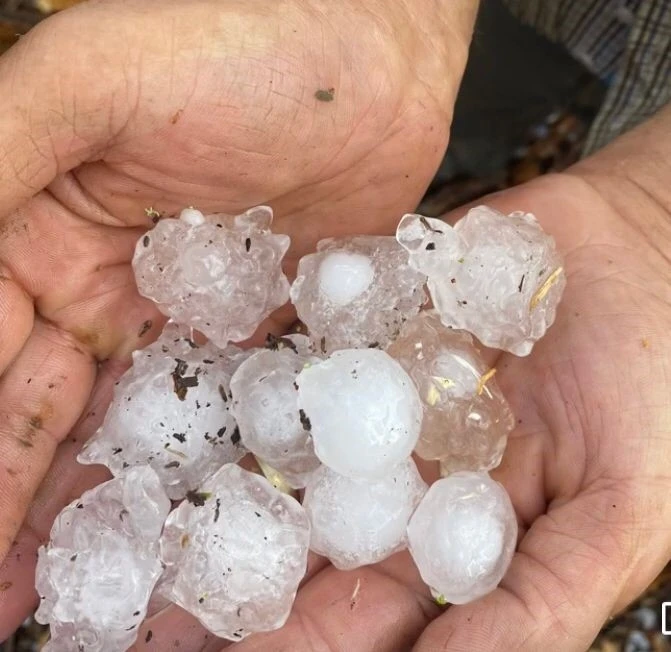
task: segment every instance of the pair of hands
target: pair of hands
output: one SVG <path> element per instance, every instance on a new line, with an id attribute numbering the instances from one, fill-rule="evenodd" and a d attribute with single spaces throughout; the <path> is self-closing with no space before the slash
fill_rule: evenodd
<path id="1" fill-rule="evenodd" d="M 291 0 L 281 3 L 241 0 L 94 0 L 48 20 L 0 60 L 0 415 L 0 640 L 12 632 L 35 605 L 33 585 L 36 551 L 62 506 L 107 477 L 100 468 L 75 465 L 76 452 L 102 419 L 113 384 L 128 363 L 130 351 L 150 343 L 164 322 L 151 304 L 138 296 L 129 262 L 137 239 L 150 225 L 148 206 L 170 216 L 187 204 L 209 211 L 235 212 L 265 202 L 276 211 L 275 229 L 292 237 L 288 274 L 320 238 L 336 235 L 391 232 L 400 215 L 415 207 L 443 154 L 457 88 L 465 62 L 477 3 L 377 2 Z M 667 499 L 671 461 L 669 329 L 671 325 L 671 194 L 666 181 L 671 175 L 671 111 L 667 111 L 574 169 L 487 198 L 485 202 L 506 212 L 519 209 L 535 213 L 563 251 L 569 283 L 555 324 L 527 358 L 493 354 L 498 380 L 519 419 L 502 464 L 492 475 L 509 490 L 521 524 L 521 541 L 510 570 L 497 591 L 472 605 L 437 608 L 405 552 L 372 567 L 342 573 L 315 557 L 285 628 L 235 644 L 239 650 L 501 650 L 585 650 L 606 618 L 639 594 L 671 556 L 671 506 Z M 187 614 L 172 606 L 145 622 L 135 649 L 219 650 L 227 644 L 210 636 Z M 282 309 L 264 329 L 282 333 L 294 316 Z M 317 100 L 315 91 L 335 88 L 332 102 Z"/>

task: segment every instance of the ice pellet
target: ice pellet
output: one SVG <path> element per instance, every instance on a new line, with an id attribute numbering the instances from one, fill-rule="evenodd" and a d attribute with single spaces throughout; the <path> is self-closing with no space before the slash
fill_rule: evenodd
<path id="1" fill-rule="evenodd" d="M 266 479 L 232 464 L 227 464 L 205 481 L 199 491 L 190 493 L 182 504 L 169 515 L 161 542 L 162 559 L 167 566 L 165 577 L 158 590 L 163 595 L 191 613 L 208 629 L 218 636 L 235 641 L 242 639 L 251 633 L 278 629 L 287 621 L 300 580 L 305 575 L 310 532 L 309 522 L 304 508 L 292 498 L 275 490 Z"/>
<path id="2" fill-rule="evenodd" d="M 408 527 L 409 549 L 422 578 L 441 602 L 461 604 L 475 600 L 492 591 L 502 579 L 512 559 L 517 539 L 517 520 L 510 500 L 504 488 L 483 472 L 464 472 L 455 473 L 434 483 L 429 489 L 412 516 Z"/>
<path id="3" fill-rule="evenodd" d="M 280 266 L 290 243 L 289 236 L 270 233 L 272 210 L 266 206 L 259 206 L 237 216 L 218 214 L 206 216 L 194 209 L 185 209 L 179 219 L 163 219 L 137 242 L 133 265 L 140 294 L 153 300 L 163 313 L 179 323 L 188 325 L 203 333 L 222 349 L 231 341 L 243 341 L 254 333 L 262 321 L 289 299 L 289 284 Z"/>
<path id="4" fill-rule="evenodd" d="M 198 487 L 202 479 L 225 463 L 239 461 L 246 452 L 240 441 L 240 435 L 230 409 L 229 383 L 234 371 L 250 353 L 232 345 L 220 350 L 210 343 L 198 347 L 190 338 L 188 330 L 169 323 L 156 343 L 133 353 L 133 365 L 122 377 L 115 388 L 113 399 L 101 427 L 85 446 L 77 459 L 83 464 L 104 464 L 116 475 L 128 467 L 149 464 L 157 473 L 171 499 L 182 499 L 187 491 Z"/>
<path id="5" fill-rule="evenodd" d="M 294 488 L 304 487 L 308 476 L 321 464 L 315 454 L 308 420 L 299 408 L 296 378 L 306 364 L 319 359 L 311 352 L 309 339 L 303 335 L 291 335 L 281 338 L 271 338 L 271 348 L 258 351 L 240 365 L 231 380 L 232 412 L 237 421 L 244 446 L 283 475 L 284 479 Z"/>
<path id="6" fill-rule="evenodd" d="M 412 380 L 398 363 L 385 352 L 374 349 L 349 349 L 335 352 L 326 360 L 307 366 L 297 377 L 299 407 L 309 420 L 316 456 L 326 465 L 341 475 L 373 479 L 383 478 L 398 464 L 410 455 L 418 439 L 422 418 L 422 405 Z"/>
<path id="7" fill-rule="evenodd" d="M 311 549 L 321 555 L 326 556 L 338 569 L 347 570 L 364 565 L 376 563 L 405 548 L 407 543 L 406 528 L 411 515 L 427 489 L 427 485 L 421 478 L 413 461 L 409 458 L 392 469 L 384 478 L 374 481 L 346 478 L 323 466 L 311 476 L 306 489 L 303 504 L 309 516 L 312 527 L 311 540 Z"/>
<path id="8" fill-rule="evenodd" d="M 97 486 L 63 509 L 52 526 L 49 543 L 39 549 L 36 573 L 36 587 L 41 601 L 35 617 L 38 622 L 51 625 L 51 641 L 42 649 L 49 652 L 105 652 L 128 649 L 136 639 L 138 627 L 144 618 L 151 593 L 162 572 L 158 543 L 164 521 L 170 509 L 170 503 L 155 473 L 148 467 L 138 467 L 129 470 L 119 477 Z"/>
<path id="9" fill-rule="evenodd" d="M 469 331 L 487 346 L 504 350 L 522 356 L 529 354 L 534 344 L 554 321 L 557 307 L 566 283 L 562 260 L 552 237 L 544 233 L 533 214 L 518 211 L 507 215 L 485 206 L 474 208 L 452 228 L 443 221 L 411 214 L 403 217 L 397 229 L 397 240 L 410 254 L 410 265 L 428 275 L 428 287 L 433 303 L 445 325 Z"/>
<path id="10" fill-rule="evenodd" d="M 355 236 L 344 238 L 333 238 L 319 241 L 316 253 L 304 256 L 299 262 L 297 277 L 291 288 L 291 297 L 299 317 L 308 327 L 309 334 L 318 349 L 325 353 L 347 348 L 384 347 L 397 335 L 403 323 L 417 313 L 426 299 L 424 288 L 426 277 L 409 266 L 407 254 L 391 236 Z"/>
<path id="11" fill-rule="evenodd" d="M 470 335 L 464 331 L 445 328 L 435 310 L 421 313 L 406 324 L 399 337 L 388 347 L 387 352 L 400 363 L 413 380 L 422 399 L 424 414 L 421 433 L 415 452 L 426 460 L 442 460 L 442 468 L 447 472 L 462 470 L 488 470 L 498 466 L 504 451 L 508 434 L 514 426 L 514 417 L 496 382 L 494 369 L 490 369 L 483 360 Z"/>

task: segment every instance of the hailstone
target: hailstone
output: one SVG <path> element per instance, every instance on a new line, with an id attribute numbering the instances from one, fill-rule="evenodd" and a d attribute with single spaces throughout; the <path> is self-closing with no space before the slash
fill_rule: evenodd
<path id="1" fill-rule="evenodd" d="M 445 328 L 435 310 L 421 313 L 406 324 L 399 337 L 388 347 L 387 352 L 400 363 L 413 380 L 423 401 L 424 413 L 421 435 L 414 451 L 424 459 L 442 461 L 444 471 L 471 470 L 489 470 L 499 465 L 505 448 L 508 434 L 514 426 L 514 417 L 495 380 L 495 369 L 488 369 L 468 332 Z"/>
<path id="2" fill-rule="evenodd" d="M 186 324 L 200 331 L 222 348 L 232 341 L 242 341 L 252 336 L 263 320 L 289 299 L 289 284 L 280 266 L 290 243 L 289 236 L 270 233 L 272 210 L 266 206 L 259 206 L 237 216 L 218 214 L 206 216 L 194 209 L 185 209 L 179 219 L 163 219 L 137 242 L 133 265 L 140 294 L 155 301 L 159 309 L 178 323 Z"/>
<path id="3" fill-rule="evenodd" d="M 323 353 L 349 348 L 384 347 L 397 335 L 402 323 L 417 313 L 426 299 L 424 288 L 426 277 L 409 266 L 408 255 L 391 236 L 355 236 L 343 238 L 330 238 L 319 242 L 315 253 L 304 256 L 299 262 L 297 277 L 291 288 L 291 297 L 299 317 L 307 325 L 310 336 L 318 349 Z"/>
<path id="4" fill-rule="evenodd" d="M 397 228 L 397 240 L 409 253 L 411 267 L 428 275 L 428 287 L 433 303 L 445 325 L 471 332 L 486 346 L 497 348 L 522 356 L 529 354 L 534 344 L 554 321 L 557 307 L 566 283 L 562 260 L 552 237 L 544 233 L 533 214 L 517 211 L 507 216 L 484 205 L 470 210 L 453 228 L 442 221 L 417 215 L 405 215 Z"/>
<path id="5" fill-rule="evenodd" d="M 443 602 L 462 604 L 475 600 L 492 591 L 502 579 L 512 559 L 516 543 L 518 527 L 514 509 L 504 488 L 485 473 L 462 471 L 438 480 L 430 487 L 411 518 L 408 527 L 409 548 L 414 561 L 424 581 L 431 587 L 433 594 Z"/>
<path id="6" fill-rule="evenodd" d="M 162 595 L 196 616 L 205 627 L 218 636 L 236 641 L 252 633 L 277 629 L 283 626 L 289 615 L 298 586 L 306 571 L 310 531 L 309 521 L 303 507 L 292 498 L 275 490 L 266 479 L 232 464 L 227 464 L 205 481 L 198 492 L 191 492 L 185 501 L 168 516 L 161 542 L 162 561 L 166 564 L 166 573 L 158 590 Z"/>
<path id="7" fill-rule="evenodd" d="M 85 464 L 104 464 L 116 475 L 128 467 L 149 464 L 157 473 L 171 499 L 180 499 L 190 490 L 198 487 L 202 479 L 225 463 L 239 461 L 246 452 L 240 441 L 240 435 L 230 409 L 229 382 L 234 371 L 250 353 L 232 345 L 220 350 L 210 343 L 198 347 L 190 338 L 188 329 L 169 323 L 158 340 L 146 348 L 133 353 L 133 365 L 122 377 L 115 388 L 113 399 L 102 425 L 79 454 L 78 461 Z"/>
<path id="8" fill-rule="evenodd" d="M 392 469 L 384 478 L 374 481 L 350 478 L 339 475 L 324 465 L 313 474 L 307 485 L 303 502 L 311 523 L 311 549 L 319 554 L 327 557 L 337 569 L 348 570 L 364 565 L 376 563 L 405 548 L 407 544 L 406 528 L 411 515 L 427 489 L 412 459 L 408 458 Z"/>
<path id="9" fill-rule="evenodd" d="M 334 352 L 328 359 L 307 366 L 297 377 L 298 403 L 309 422 L 316 456 L 326 465 L 341 475 L 372 479 L 383 478 L 398 464 L 410 455 L 418 440 L 422 419 L 421 401 L 412 380 L 398 363 L 385 352 L 374 349 L 351 349 Z"/>
<path id="10" fill-rule="evenodd" d="M 137 467 L 84 493 L 81 497 L 63 509 L 52 526 L 49 543 L 39 549 L 36 573 L 36 587 L 41 601 L 35 617 L 37 621 L 51 626 L 51 641 L 43 649 L 50 652 L 105 652 L 128 649 L 136 639 L 138 628 L 145 616 L 150 596 L 162 572 L 158 543 L 164 521 L 170 509 L 170 503 L 155 473 L 148 467 Z"/>
<path id="11" fill-rule="evenodd" d="M 280 473 L 293 488 L 303 488 L 308 477 L 320 464 L 314 452 L 309 422 L 298 406 L 296 378 L 307 362 L 318 360 L 310 350 L 308 338 L 302 334 L 272 339 L 271 348 L 258 351 L 242 363 L 231 379 L 231 410 L 237 422 L 244 446 Z"/>

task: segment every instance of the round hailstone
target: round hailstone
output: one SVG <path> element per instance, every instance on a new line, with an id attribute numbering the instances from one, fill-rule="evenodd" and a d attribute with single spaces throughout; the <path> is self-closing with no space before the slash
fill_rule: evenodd
<path id="1" fill-rule="evenodd" d="M 307 485 L 303 503 L 311 522 L 311 549 L 319 554 L 327 557 L 337 569 L 348 570 L 364 565 L 376 563 L 405 548 L 407 544 L 406 528 L 410 517 L 427 489 L 426 483 L 422 480 L 412 459 L 409 458 L 390 471 L 388 475 L 377 481 L 345 478 L 324 466 L 314 473 Z"/>
<path id="2" fill-rule="evenodd" d="M 167 519 L 161 541 L 161 556 L 167 568 L 158 591 L 165 597 L 193 614 L 205 627 L 218 636 L 237 641 L 252 633 L 277 629 L 283 626 L 289 615 L 298 586 L 306 571 L 310 530 L 307 515 L 299 503 L 289 496 L 276 491 L 266 479 L 228 463 L 206 480 L 199 492 L 193 492 Z"/>
<path id="3" fill-rule="evenodd" d="M 131 647 L 136 638 L 139 625 L 145 617 L 150 596 L 162 572 L 158 544 L 164 521 L 170 509 L 170 503 L 155 473 L 149 467 L 138 467 L 83 494 L 80 498 L 63 509 L 52 525 L 49 543 L 39 549 L 36 573 L 36 588 L 41 600 L 35 616 L 38 622 L 51 625 L 51 640 L 44 649 L 52 652 L 125 650 Z"/>
<path id="4" fill-rule="evenodd" d="M 329 359 L 307 366 L 297 377 L 299 406 L 309 420 L 316 456 L 326 465 L 341 475 L 374 479 L 382 478 L 411 453 L 417 441 L 421 427 L 422 413 L 421 401 L 411 379 L 399 364 L 383 351 L 372 349 L 336 351 Z"/>
<path id="5" fill-rule="evenodd" d="M 263 320 L 288 300 L 289 284 L 281 268 L 282 259 L 290 244 L 289 236 L 272 234 L 269 229 L 272 219 L 272 209 L 261 205 L 237 217 L 218 214 L 206 216 L 194 209 L 185 209 L 178 220 L 164 219 L 137 242 L 133 265 L 140 294 L 154 300 L 162 312 L 179 323 L 187 324 L 203 333 L 222 349 L 231 341 L 241 341 L 251 336 Z"/>
<path id="6" fill-rule="evenodd" d="M 369 288 L 374 279 L 375 273 L 372 261 L 369 257 L 361 254 L 336 251 L 325 256 L 320 264 L 318 275 L 319 289 L 326 299 L 337 306 L 345 306 L 353 301 Z"/>
<path id="7" fill-rule="evenodd" d="M 105 464 L 115 476 L 130 466 L 149 465 L 156 471 L 170 498 L 175 500 L 183 498 L 188 491 L 199 486 L 202 479 L 225 463 L 239 461 L 246 452 L 240 441 L 240 435 L 230 411 L 229 382 L 234 371 L 250 353 L 231 345 L 221 351 L 210 343 L 198 347 L 190 338 L 187 330 L 169 323 L 158 340 L 148 347 L 133 353 L 133 365 L 121 378 L 115 387 L 114 396 L 101 427 L 87 443 L 78 457 L 79 462 L 85 464 Z"/>
<path id="8" fill-rule="evenodd" d="M 387 352 L 400 363 L 413 380 L 418 390 L 424 406 L 424 414 L 421 435 L 414 451 L 424 459 L 441 460 L 444 473 L 462 470 L 489 470 L 499 465 L 504 451 L 508 434 L 514 427 L 515 420 L 507 402 L 496 384 L 494 373 L 484 362 L 470 335 L 464 331 L 445 328 L 435 310 L 422 312 L 406 324 L 399 337 L 388 347 Z"/>
<path id="9" fill-rule="evenodd" d="M 552 237 L 543 232 L 535 217 L 528 213 L 516 212 L 505 215 L 484 205 L 470 210 L 453 228 L 441 221 L 416 215 L 405 215 L 397 228 L 397 240 L 409 253 L 411 266 L 428 275 L 428 288 L 435 307 L 445 325 L 471 332 L 486 346 L 497 348 L 519 355 L 528 355 L 534 344 L 554 321 L 557 307 L 566 283 L 562 260 Z"/>
<path id="10" fill-rule="evenodd" d="M 357 236 L 323 240 L 318 243 L 317 252 L 303 257 L 299 262 L 297 277 L 291 288 L 291 297 L 299 317 L 306 325 L 315 347 L 323 353 L 349 348 L 384 347 L 397 335 L 402 324 L 417 312 L 426 300 L 424 287 L 427 277 L 408 266 L 408 255 L 392 236 Z"/>
<path id="11" fill-rule="evenodd" d="M 310 351 L 308 338 L 303 335 L 291 335 L 272 341 L 272 349 L 259 350 L 241 364 L 231 379 L 231 410 L 238 424 L 243 444 L 249 450 L 283 475 L 285 480 L 294 488 L 303 488 L 309 475 L 321 464 L 315 454 L 307 418 L 299 411 L 296 378 L 307 362 L 319 360 Z"/>
<path id="12" fill-rule="evenodd" d="M 511 501 L 503 487 L 483 472 L 458 472 L 435 482 L 429 489 L 417 508 L 408 525 L 409 549 L 422 578 L 431 588 L 436 598 L 450 603 L 461 604 L 475 600 L 492 591 L 502 579 L 512 559 L 517 539 L 517 521 Z"/>

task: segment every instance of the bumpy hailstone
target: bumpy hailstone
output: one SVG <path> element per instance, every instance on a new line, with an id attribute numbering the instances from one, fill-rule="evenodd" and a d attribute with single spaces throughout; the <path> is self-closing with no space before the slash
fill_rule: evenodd
<path id="1" fill-rule="evenodd" d="M 391 236 L 357 236 L 323 240 L 318 243 L 317 252 L 303 257 L 299 263 L 297 277 L 291 288 L 291 297 L 299 317 L 306 325 L 314 344 L 324 353 L 347 348 L 383 347 L 397 335 L 402 324 L 417 312 L 426 299 L 423 287 L 426 281 L 425 275 L 415 271 L 408 265 L 408 255 Z"/>
<path id="2" fill-rule="evenodd" d="M 410 253 L 410 265 L 428 275 L 429 293 L 445 325 L 471 332 L 485 345 L 521 355 L 529 354 L 534 344 L 554 321 L 557 307 L 566 283 L 562 261 L 552 237 L 544 233 L 533 214 L 518 212 L 505 215 L 484 205 L 473 209 L 452 228 L 442 221 L 415 215 L 405 215 L 397 230 L 397 240 Z"/>
<path id="3" fill-rule="evenodd" d="M 164 521 L 170 509 L 170 503 L 155 473 L 148 467 L 138 467 L 85 493 L 61 512 L 53 524 L 49 543 L 39 549 L 36 573 L 36 587 L 41 600 L 36 616 L 38 622 L 51 625 L 51 640 L 44 649 L 50 652 L 105 652 L 128 649 L 136 639 L 138 627 L 144 618 L 151 593 L 162 572 L 158 543 Z"/>
<path id="4" fill-rule="evenodd" d="M 504 488 L 484 472 L 463 472 L 453 474 L 434 483 L 421 501 L 409 523 L 408 534 L 410 552 L 424 581 L 431 587 L 434 597 L 450 603 L 461 604 L 475 600 L 492 591 L 503 577 L 512 559 L 517 539 L 517 521 L 511 502 Z"/>
<path id="5" fill-rule="evenodd" d="M 179 323 L 187 324 L 200 331 L 222 348 L 230 341 L 242 341 L 254 333 L 264 318 L 288 300 L 289 284 L 281 268 L 281 263 L 290 243 L 289 236 L 272 234 L 269 229 L 272 219 L 272 210 L 264 205 L 237 216 L 217 214 L 206 216 L 194 209 L 185 209 L 177 220 L 167 219 L 161 221 L 138 241 L 133 262 L 139 293 L 157 302 L 159 310 Z"/>
<path id="6" fill-rule="evenodd" d="M 238 461 L 246 452 L 240 441 L 240 435 L 230 410 L 229 381 L 235 370 L 250 353 L 231 345 L 221 351 L 209 343 L 199 347 L 190 339 L 188 330 L 169 323 L 159 339 L 149 347 L 133 353 L 133 365 L 122 377 L 115 388 L 113 399 L 101 427 L 80 453 L 78 461 L 85 464 L 105 464 L 115 476 L 128 467 L 148 464 L 157 472 L 170 498 L 179 500 L 190 490 L 198 487 L 202 479 L 225 463 Z"/>
<path id="7" fill-rule="evenodd" d="M 410 517 L 427 489 L 427 485 L 422 480 L 412 459 L 408 458 L 393 469 L 382 479 L 375 481 L 346 478 L 323 466 L 313 474 L 307 486 L 303 503 L 312 524 L 311 549 L 327 558 L 339 569 L 348 570 L 364 565 L 376 563 L 405 548 L 407 544 L 406 528 Z"/>
<path id="8" fill-rule="evenodd" d="M 443 470 L 451 472 L 461 470 L 488 470 L 498 466 L 504 451 L 508 434 L 514 426 L 514 417 L 496 382 L 493 370 L 486 365 L 469 334 L 465 332 L 446 328 L 434 310 L 422 312 L 406 324 L 400 335 L 386 351 L 400 363 L 413 380 L 423 401 L 424 413 L 421 435 L 414 451 L 426 460 L 442 460 Z"/>
<path id="9" fill-rule="evenodd" d="M 309 422 L 299 408 L 296 382 L 296 378 L 307 362 L 319 360 L 311 353 L 309 339 L 303 335 L 291 335 L 286 337 L 272 340 L 271 348 L 258 351 L 241 364 L 231 380 L 232 412 L 238 424 L 244 446 L 283 475 L 286 481 L 294 488 L 303 488 L 308 477 L 320 464 L 314 452 Z"/>
<path id="10" fill-rule="evenodd" d="M 292 498 L 275 490 L 266 479 L 228 463 L 205 482 L 198 493 L 191 494 L 168 518 L 161 542 L 162 559 L 167 566 L 166 574 L 158 590 L 166 597 L 196 616 L 205 627 L 218 636 L 237 641 L 252 633 L 277 629 L 286 622 L 294 600 L 298 585 L 306 570 L 309 539 L 309 522 L 303 507 Z"/>
<path id="11" fill-rule="evenodd" d="M 352 349 L 334 352 L 328 359 L 306 367 L 297 378 L 299 406 L 309 420 L 316 456 L 326 465 L 341 475 L 374 479 L 382 478 L 411 453 L 418 440 L 422 418 L 422 405 L 412 380 L 398 363 L 383 351 L 372 349 Z"/>

